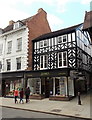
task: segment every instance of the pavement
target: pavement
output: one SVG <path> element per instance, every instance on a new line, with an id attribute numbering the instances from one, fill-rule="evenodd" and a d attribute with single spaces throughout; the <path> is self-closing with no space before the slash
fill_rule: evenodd
<path id="1" fill-rule="evenodd" d="M 57 115 L 61 115 L 66 116 L 73 117 L 77 118 L 76 117 L 85 119 L 89 120 L 87 119 L 92 119 L 91 106 L 92 108 L 91 103 L 91 98 L 90 94 L 84 94 L 86 95 L 81 95 L 81 101 L 82 105 L 78 105 L 78 102 L 77 97 L 69 101 L 54 101 L 50 100 L 47 98 L 40 100 L 38 100 L 30 99 L 30 102 L 29 103 L 19 104 L 21 103 L 15 104 L 14 102 L 14 98 L 8 98 L 0 97 L 0 106 L 12 108 L 25 110 L 32 111 L 40 112 L 44 113 L 48 113 Z M 25 103 L 25 98 L 24 101 Z"/>

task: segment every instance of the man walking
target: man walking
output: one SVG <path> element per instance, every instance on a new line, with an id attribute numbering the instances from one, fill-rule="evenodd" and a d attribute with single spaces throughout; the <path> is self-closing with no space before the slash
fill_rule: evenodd
<path id="1" fill-rule="evenodd" d="M 24 94 L 23 87 L 19 93 L 20 95 L 20 102 L 19 102 L 20 104 L 22 100 L 22 104 L 24 104 L 23 98 Z"/>
<path id="2" fill-rule="evenodd" d="M 25 93 L 26 99 L 26 103 L 30 102 L 29 101 L 30 92 L 30 88 L 28 88 L 30 87 L 26 88 Z"/>

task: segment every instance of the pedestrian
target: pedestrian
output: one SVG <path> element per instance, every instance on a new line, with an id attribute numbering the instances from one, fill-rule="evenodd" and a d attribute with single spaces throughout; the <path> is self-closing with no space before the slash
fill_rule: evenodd
<path id="1" fill-rule="evenodd" d="M 80 93 L 79 91 L 78 94 L 78 105 L 81 105 Z"/>
<path id="2" fill-rule="evenodd" d="M 24 104 L 23 98 L 24 96 L 24 94 L 23 87 L 19 93 L 20 95 L 20 102 L 19 102 L 20 104 L 22 100 L 22 104 Z"/>
<path id="3" fill-rule="evenodd" d="M 29 101 L 30 92 L 30 88 L 28 88 L 30 87 L 26 88 L 25 93 L 26 99 L 26 103 L 30 102 Z"/>
<path id="4" fill-rule="evenodd" d="M 18 101 L 17 99 L 18 97 L 18 93 L 19 93 L 17 89 L 17 87 L 14 91 L 15 103 L 15 104 L 19 102 Z"/>

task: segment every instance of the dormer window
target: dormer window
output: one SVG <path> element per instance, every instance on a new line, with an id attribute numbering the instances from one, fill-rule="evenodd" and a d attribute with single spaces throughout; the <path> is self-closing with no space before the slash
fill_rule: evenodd
<path id="1" fill-rule="evenodd" d="M 19 22 L 14 23 L 13 29 L 15 29 L 20 28 L 23 24 L 22 23 L 18 21 Z"/>

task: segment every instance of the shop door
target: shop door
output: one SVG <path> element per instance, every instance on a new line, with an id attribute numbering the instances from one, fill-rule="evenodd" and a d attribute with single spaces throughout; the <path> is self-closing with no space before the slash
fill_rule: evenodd
<path id="1" fill-rule="evenodd" d="M 46 78 L 45 81 L 45 97 L 47 98 L 51 97 L 49 96 L 53 94 L 53 79 L 49 77 L 50 78 Z"/>
<path id="2" fill-rule="evenodd" d="M 48 98 L 49 98 L 50 92 L 50 83 L 49 79 L 45 79 L 45 97 Z"/>
<path id="3" fill-rule="evenodd" d="M 5 90 L 6 92 L 5 87 L 6 89 L 5 84 L 5 80 L 2 80 L 2 91 L 1 89 L 2 94 L 1 92 L 2 96 L 5 96 Z"/>

